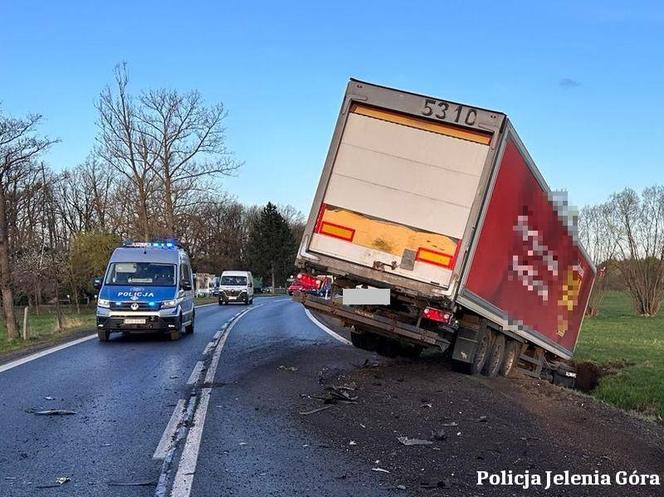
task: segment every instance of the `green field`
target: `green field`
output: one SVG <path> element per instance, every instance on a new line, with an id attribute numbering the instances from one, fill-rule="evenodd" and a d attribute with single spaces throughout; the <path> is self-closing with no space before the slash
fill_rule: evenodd
<path id="1" fill-rule="evenodd" d="M 94 308 L 81 308 L 81 314 L 77 314 L 76 312 L 69 309 L 65 310 L 63 318 L 64 331 L 57 331 L 56 315 L 51 311 L 46 311 L 39 314 L 31 313 L 29 316 L 30 328 L 30 336 L 29 340 L 25 341 L 21 338 L 8 341 L 6 337 L 6 330 L 4 322 L 0 322 L 0 353 L 13 351 L 39 344 L 49 343 L 55 341 L 64 336 L 86 329 L 93 331 L 95 327 L 95 319 Z M 17 315 L 19 318 L 19 327 L 22 327 L 23 309 L 17 309 Z"/>
<path id="2" fill-rule="evenodd" d="M 610 292 L 602 304 L 599 316 L 585 319 L 574 358 L 578 361 L 590 360 L 601 364 L 611 364 L 617 366 L 616 373 L 602 377 L 599 386 L 592 392 L 593 396 L 624 409 L 634 411 L 661 419 L 664 418 L 664 310 L 654 317 L 635 317 L 629 296 L 622 292 Z"/>

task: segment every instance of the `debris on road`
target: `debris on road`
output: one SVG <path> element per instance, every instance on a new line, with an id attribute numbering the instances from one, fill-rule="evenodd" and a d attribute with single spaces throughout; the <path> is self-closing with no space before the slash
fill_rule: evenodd
<path id="1" fill-rule="evenodd" d="M 371 468 L 371 470 L 377 472 L 390 473 L 390 471 L 386 469 L 378 467 L 373 467 L 375 468 Z"/>
<path id="2" fill-rule="evenodd" d="M 44 489 L 47 488 L 55 488 L 60 486 L 66 483 L 71 481 L 70 477 L 64 476 L 56 478 L 54 483 L 40 484 L 36 485 L 36 488 Z"/>
<path id="3" fill-rule="evenodd" d="M 481 422 L 487 422 L 488 420 L 487 416 L 483 415 L 483 416 L 478 417 L 477 422 L 483 423 Z"/>
<path id="4" fill-rule="evenodd" d="M 403 437 L 398 437 L 397 440 L 402 444 L 406 446 L 425 445 L 429 445 L 433 444 L 433 442 L 429 440 L 420 439 L 405 437 L 407 436 L 401 436 Z"/>
<path id="5" fill-rule="evenodd" d="M 339 401 L 344 402 L 349 402 L 351 403 L 357 401 L 357 396 L 354 396 L 349 392 L 354 391 L 354 388 L 345 386 L 337 386 L 331 385 L 326 387 L 326 392 L 324 396 L 314 396 L 314 397 L 324 401 L 326 404 L 335 403 Z"/>
<path id="6" fill-rule="evenodd" d="M 296 372 L 298 369 L 298 368 L 294 366 L 289 366 L 281 365 L 277 368 L 280 370 L 288 371 L 292 372 Z"/>
<path id="7" fill-rule="evenodd" d="M 155 485 L 157 481 L 150 479 L 151 480 L 147 480 L 125 481 L 106 481 L 107 485 L 112 486 L 124 487 L 125 486 L 148 486 Z"/>
<path id="8" fill-rule="evenodd" d="M 458 423 L 456 422 L 451 422 L 447 423 L 443 423 L 442 426 L 445 427 L 453 427 L 458 426 Z"/>
<path id="9" fill-rule="evenodd" d="M 47 400 L 55 400 L 54 397 L 50 396 L 45 396 L 44 399 Z"/>
<path id="10" fill-rule="evenodd" d="M 447 439 L 447 434 L 444 429 L 441 429 L 436 431 L 432 431 L 432 438 L 433 438 L 438 441 L 443 441 Z"/>
<path id="11" fill-rule="evenodd" d="M 26 410 L 27 413 L 37 415 L 53 416 L 56 415 L 74 415 L 78 413 L 75 411 L 63 409 L 55 409 L 39 410 L 32 408 Z"/>
<path id="12" fill-rule="evenodd" d="M 302 415 L 310 415 L 327 409 L 332 407 L 332 404 L 326 404 L 327 405 L 307 411 L 300 411 L 299 414 Z"/>
<path id="13" fill-rule="evenodd" d="M 353 440 L 352 439 L 349 443 L 349 445 L 353 446 L 358 445 L 356 444 L 358 443 Z"/>

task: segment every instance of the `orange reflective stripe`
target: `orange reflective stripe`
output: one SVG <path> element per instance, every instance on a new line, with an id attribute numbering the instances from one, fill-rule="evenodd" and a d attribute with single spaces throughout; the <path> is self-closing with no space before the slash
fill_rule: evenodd
<path id="1" fill-rule="evenodd" d="M 485 133 L 468 128 L 464 128 L 440 122 L 431 121 L 431 120 L 387 110 L 354 103 L 351 107 L 351 112 L 357 114 L 390 122 L 422 130 L 449 136 L 487 145 L 491 142 L 491 133 Z"/>
<path id="2" fill-rule="evenodd" d="M 339 225 L 325 221 L 323 221 L 320 226 L 319 233 L 323 234 L 348 241 L 352 241 L 355 234 L 355 230 L 350 228 Z"/>
<path id="3" fill-rule="evenodd" d="M 420 247 L 417 252 L 416 256 L 416 260 L 440 266 L 446 268 L 451 268 L 454 260 L 454 256 L 450 254 L 447 254 L 429 249 L 424 248 Z"/>

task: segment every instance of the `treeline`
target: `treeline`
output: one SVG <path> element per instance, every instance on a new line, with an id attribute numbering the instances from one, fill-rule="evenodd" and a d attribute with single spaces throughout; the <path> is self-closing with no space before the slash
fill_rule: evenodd
<path id="1" fill-rule="evenodd" d="M 115 70 L 113 84 L 102 90 L 96 103 L 98 117 L 96 141 L 87 159 L 75 167 L 54 169 L 43 161 L 45 152 L 59 140 L 41 135 L 39 128 L 42 116 L 9 117 L 0 111 L 0 288 L 8 337 L 13 338 L 17 333 L 14 305 L 38 306 L 53 302 L 60 317 L 60 303 L 66 301 L 78 304 L 92 294 L 91 278 L 103 272 L 111 251 L 124 239 L 141 240 L 176 238 L 190 253 L 195 271 L 215 273 L 232 268 L 248 268 L 271 283 L 273 276 L 277 285 L 283 285 L 292 268 L 296 245 L 303 229 L 303 216 L 291 206 L 245 206 L 222 191 L 220 179 L 237 171 L 242 166 L 227 147 L 224 123 L 227 114 L 222 104 L 207 105 L 197 91 L 183 93 L 168 89 L 149 90 L 134 94 L 130 92 L 126 67 L 120 64 Z"/>
<path id="2" fill-rule="evenodd" d="M 609 289 L 624 288 L 630 293 L 636 314 L 644 316 L 653 316 L 660 311 L 664 297 L 664 186 L 652 186 L 639 193 L 630 188 L 614 194 L 604 203 L 588 206 L 581 210 L 579 221 L 580 239 L 598 269 L 598 276 L 596 280 L 588 309 L 589 314 L 594 315 L 598 313 L 601 302 Z"/>

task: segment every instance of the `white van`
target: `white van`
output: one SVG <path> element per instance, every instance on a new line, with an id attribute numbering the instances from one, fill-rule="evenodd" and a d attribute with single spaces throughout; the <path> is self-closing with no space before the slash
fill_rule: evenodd
<path id="1" fill-rule="evenodd" d="M 245 305 L 253 303 L 253 297 L 254 293 L 252 272 L 247 271 L 224 271 L 221 276 L 219 290 L 219 305 L 226 304 L 230 302 L 243 302 Z"/>

